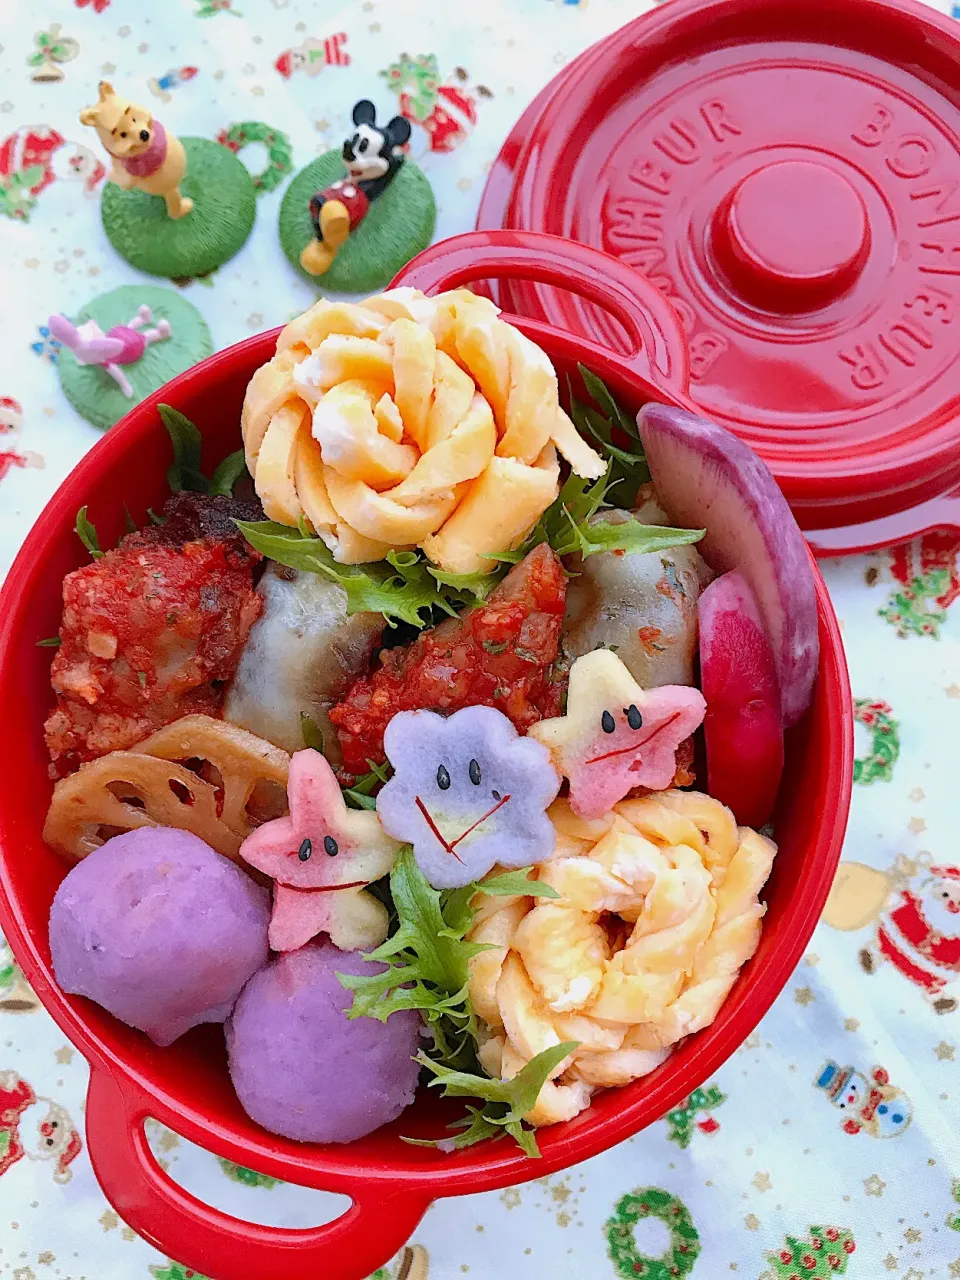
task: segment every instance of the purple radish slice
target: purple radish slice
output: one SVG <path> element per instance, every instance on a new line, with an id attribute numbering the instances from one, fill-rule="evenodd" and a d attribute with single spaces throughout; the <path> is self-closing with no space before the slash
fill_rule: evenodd
<path id="1" fill-rule="evenodd" d="M 715 580 L 702 594 L 698 603 L 701 687 L 708 706 L 704 721 L 709 794 L 731 808 L 739 824 L 758 828 L 770 820 L 785 763 L 780 693 L 773 651 L 763 626 L 756 600 L 743 575 L 732 571 Z"/>
<path id="2" fill-rule="evenodd" d="M 794 725 L 809 707 L 819 662 L 818 622 L 814 578 L 805 540 L 786 501 L 766 465 L 745 443 L 723 428 L 697 415 L 659 404 L 647 404 L 638 415 L 638 424 L 654 486 L 673 523 L 681 527 L 706 528 L 707 533 L 696 549 L 719 574 L 738 569 L 743 574 L 755 595 L 766 634 L 771 642 L 779 678 L 784 726 Z"/>

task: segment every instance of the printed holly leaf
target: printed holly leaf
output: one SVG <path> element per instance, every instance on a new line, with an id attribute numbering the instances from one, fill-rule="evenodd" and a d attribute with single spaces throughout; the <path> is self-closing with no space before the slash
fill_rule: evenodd
<path id="1" fill-rule="evenodd" d="M 436 54 L 421 54 L 414 58 L 404 52 L 398 60 L 379 73 L 393 91 L 407 96 L 407 112 L 416 123 L 423 123 L 437 102 L 440 77 Z"/>
<path id="2" fill-rule="evenodd" d="M 208 1280 L 208 1278 L 195 1271 L 171 1260 L 166 1267 L 151 1265 L 148 1269 L 155 1280 Z"/>

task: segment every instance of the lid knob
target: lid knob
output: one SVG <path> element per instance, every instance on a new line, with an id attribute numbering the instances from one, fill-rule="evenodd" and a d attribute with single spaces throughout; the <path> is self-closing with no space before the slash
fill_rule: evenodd
<path id="1" fill-rule="evenodd" d="M 745 299 L 768 310 L 784 312 L 818 308 L 840 296 L 855 282 L 870 250 L 870 235 L 866 209 L 858 193 L 843 175 L 816 161 L 792 160 L 765 165 L 744 177 L 717 208 L 712 223 L 714 253 L 730 282 Z"/>

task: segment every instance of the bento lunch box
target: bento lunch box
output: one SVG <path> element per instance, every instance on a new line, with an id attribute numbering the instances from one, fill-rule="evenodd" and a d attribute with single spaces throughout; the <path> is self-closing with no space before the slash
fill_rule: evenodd
<path id="1" fill-rule="evenodd" d="M 399 1136 L 438 1137 L 458 1111 L 423 1091 L 397 1122 L 347 1146 L 305 1145 L 269 1134 L 245 1115 L 229 1082 L 221 1028 L 199 1027 L 168 1048 L 160 1048 L 89 1001 L 62 993 L 53 976 L 47 933 L 49 906 L 67 867 L 40 839 L 51 790 L 42 726 L 50 704 L 49 651 L 36 645 L 59 626 L 61 581 L 84 557 L 73 531 L 77 508 L 87 504 L 90 517 L 110 545 L 124 532 L 124 502 L 137 518 L 164 501 L 169 444 L 155 408 L 162 400 L 187 414 L 203 431 L 203 465 L 208 470 L 238 445 L 241 404 L 249 378 L 273 353 L 278 329 L 243 341 L 205 360 L 132 409 L 83 459 L 52 498 L 28 536 L 0 595 L 0 689 L 7 765 L 0 787 L 0 925 L 32 986 L 56 1022 L 91 1064 L 85 1135 L 95 1174 L 124 1221 L 163 1251 L 217 1280 L 361 1280 L 401 1248 L 434 1198 L 500 1188 L 555 1172 L 599 1153 L 648 1126 L 714 1073 L 764 1016 L 794 970 L 818 921 L 840 857 L 851 793 L 853 750 L 851 694 L 836 617 L 815 563 L 821 658 L 812 708 L 786 738 L 786 767 L 775 819 L 779 852 L 763 896 L 768 906 L 761 942 L 713 1024 L 688 1039 L 652 1074 L 624 1088 L 605 1091 L 575 1120 L 539 1131 L 542 1159 L 532 1160 L 505 1143 L 486 1143 L 451 1154 L 407 1144 Z M 631 414 L 649 400 L 694 408 L 683 389 L 689 356 L 681 321 L 660 292 L 628 266 L 591 248 L 531 232 L 473 232 L 436 245 L 412 262 L 395 282 L 433 292 L 487 280 L 567 290 L 613 319 L 625 349 L 518 314 L 504 317 L 547 352 L 561 378 L 579 386 L 578 361 L 597 373 Z M 218 1155 L 277 1178 L 350 1196 L 353 1206 L 333 1222 L 304 1231 L 245 1223 L 203 1203 L 170 1179 L 151 1152 L 143 1129 L 150 1116 Z"/>

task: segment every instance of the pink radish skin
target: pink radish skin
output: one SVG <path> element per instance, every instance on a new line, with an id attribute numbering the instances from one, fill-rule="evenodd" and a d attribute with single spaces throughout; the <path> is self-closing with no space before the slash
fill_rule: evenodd
<path id="1" fill-rule="evenodd" d="M 787 728 L 797 722 L 809 706 L 819 662 L 818 626 L 814 580 L 806 543 L 785 500 L 768 468 L 744 442 L 710 421 L 678 409 L 649 403 L 638 416 L 638 424 L 656 492 L 674 525 L 708 529 L 697 549 L 710 566 L 721 574 L 736 569 L 744 575 L 756 598 L 766 634 L 771 642 L 779 678 L 784 723 Z"/>
<path id="2" fill-rule="evenodd" d="M 698 600 L 698 612 L 702 691 L 708 704 L 704 722 L 709 794 L 731 808 L 739 824 L 757 828 L 770 821 L 785 761 L 779 686 L 772 648 L 764 631 L 757 602 L 744 577 L 738 572 L 729 572 L 709 585 Z"/>

